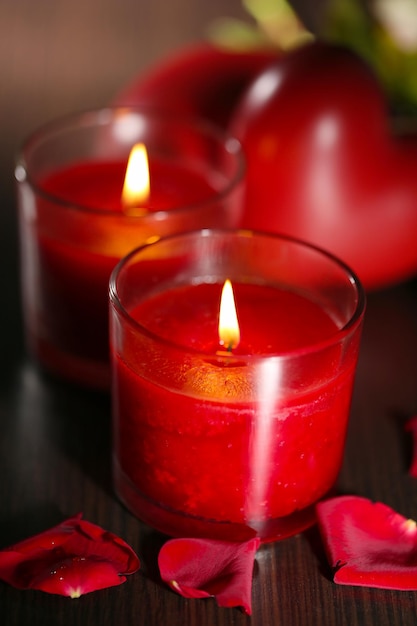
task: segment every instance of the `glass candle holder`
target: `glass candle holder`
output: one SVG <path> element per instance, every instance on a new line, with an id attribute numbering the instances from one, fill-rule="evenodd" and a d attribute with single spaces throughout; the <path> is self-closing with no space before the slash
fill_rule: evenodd
<path id="1" fill-rule="evenodd" d="M 142 521 L 171 536 L 198 536 L 241 541 L 257 535 L 264 541 L 278 540 L 303 530 L 314 522 L 314 505 L 333 490 L 342 461 L 365 303 L 364 291 L 355 275 L 340 261 L 317 248 L 289 238 L 246 231 L 202 231 L 166 238 L 131 252 L 113 271 L 110 282 L 110 333 L 113 393 L 114 479 L 117 495 Z M 241 339 L 221 341 L 218 327 L 221 292 L 226 278 L 231 281 Z"/>
<path id="2" fill-rule="evenodd" d="M 144 110 L 121 108 L 95 111 L 74 115 L 52 123 L 35 132 L 25 143 L 18 158 L 16 170 L 21 247 L 21 268 L 24 316 L 28 346 L 39 362 L 58 376 L 90 387 L 107 389 L 110 381 L 108 350 L 108 281 L 115 264 L 132 249 L 156 237 L 192 229 L 233 226 L 238 218 L 244 165 L 240 146 L 235 140 L 225 138 L 214 129 L 201 123 L 169 118 Z M 122 196 L 129 153 L 135 144 L 144 145 L 147 152 L 150 187 L 146 196 L 125 200 Z"/>

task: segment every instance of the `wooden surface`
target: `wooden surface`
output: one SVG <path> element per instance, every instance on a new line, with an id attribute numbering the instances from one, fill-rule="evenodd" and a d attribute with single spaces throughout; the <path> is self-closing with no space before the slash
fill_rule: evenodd
<path id="1" fill-rule="evenodd" d="M 179 44 L 201 38 L 206 24 L 217 15 L 242 15 L 239 0 L 177 0 L 170 2 L 139 0 L 72 0 L 0 0 L 0 254 L 1 302 L 0 385 L 0 548 L 61 521 L 65 517 L 82 510 L 86 518 L 120 535 L 138 551 L 143 568 L 122 586 L 71 600 L 38 592 L 18 591 L 0 582 L 0 623 L 4 626 L 215 626 L 372 626 L 410 626 L 417 623 L 417 593 L 399 592 L 337 586 L 332 583 L 316 530 L 260 550 L 254 574 L 252 619 L 235 609 L 219 609 L 214 600 L 185 600 L 162 586 L 156 578 L 155 563 L 160 538 L 144 527 L 117 502 L 112 490 L 110 471 L 110 399 L 65 385 L 41 374 L 25 355 L 22 337 L 17 265 L 17 242 L 13 178 L 13 155 L 23 136 L 42 122 L 73 110 L 103 105 L 138 71 Z M 417 518 L 417 481 L 407 475 L 412 443 L 403 431 L 403 420 L 417 412 L 417 285 L 415 281 L 370 295 L 354 399 L 345 461 L 340 480 L 340 490 L 381 500 L 408 517 Z"/>

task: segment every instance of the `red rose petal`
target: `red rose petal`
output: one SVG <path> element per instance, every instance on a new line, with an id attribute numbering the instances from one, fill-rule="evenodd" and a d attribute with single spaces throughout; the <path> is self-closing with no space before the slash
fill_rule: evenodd
<path id="1" fill-rule="evenodd" d="M 260 542 L 258 537 L 243 543 L 237 543 L 214 540 L 192 538 L 170 539 L 162 548 L 159 554 L 158 563 L 162 579 L 181 595 L 188 598 L 200 598 L 214 596 L 219 606 L 226 607 L 242 607 L 247 614 L 251 614 L 252 577 L 255 555 Z"/>
<path id="2" fill-rule="evenodd" d="M 321 502 L 317 506 L 318 523 L 330 564 L 335 569 L 334 582 L 347 585 L 354 585 L 401 590 L 417 590 L 417 527 L 415 522 L 404 517 L 382 503 L 375 503 L 365 498 L 352 496 L 343 496 Z"/>
<path id="3" fill-rule="evenodd" d="M 79 515 L 71 518 L 52 528 L 12 546 L 0 552 L 0 579 L 20 589 L 36 589 L 51 593 L 74 597 L 97 590 L 121 584 L 126 580 L 126 575 L 133 573 L 139 568 L 139 560 L 135 553 L 122 539 L 98 526 L 84 520 Z"/>
<path id="4" fill-rule="evenodd" d="M 126 576 L 120 576 L 112 563 L 107 561 L 83 557 L 56 558 L 43 561 L 35 561 L 29 564 L 25 562 L 23 567 L 19 572 L 25 579 L 31 573 L 30 583 L 28 587 L 50 593 L 68 596 L 72 598 L 97 590 L 119 585 L 126 580 Z"/>
<path id="5" fill-rule="evenodd" d="M 409 474 L 417 479 L 417 416 L 414 416 L 406 422 L 405 427 L 407 431 L 412 433 L 413 439 L 413 452 L 411 465 L 409 469 Z"/>

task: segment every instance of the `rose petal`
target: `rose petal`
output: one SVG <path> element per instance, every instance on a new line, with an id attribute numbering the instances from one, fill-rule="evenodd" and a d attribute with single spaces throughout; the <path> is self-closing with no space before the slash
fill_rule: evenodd
<path id="1" fill-rule="evenodd" d="M 170 585 L 172 589 L 187 598 L 200 598 L 214 596 L 219 606 L 226 607 L 242 607 L 247 614 L 251 614 L 252 577 L 255 555 L 260 542 L 258 537 L 243 543 L 237 543 L 214 540 L 192 538 L 170 539 L 162 548 L 159 553 L 158 562 L 162 579 Z"/>
<path id="2" fill-rule="evenodd" d="M 112 563 L 107 561 L 81 557 L 58 558 L 42 561 L 23 562 L 23 568 L 17 573 L 27 579 L 31 573 L 30 581 L 28 588 L 40 590 L 50 593 L 68 596 L 72 598 L 97 590 L 119 585 L 126 580 L 126 576 L 120 576 Z"/>
<path id="3" fill-rule="evenodd" d="M 413 520 L 407 519 L 382 503 L 375 503 L 365 498 L 353 496 L 341 496 L 317 504 L 317 514 L 320 531 L 325 545 L 330 565 L 335 569 L 334 582 L 341 584 L 403 590 L 417 590 L 417 526 Z"/>
<path id="4" fill-rule="evenodd" d="M 81 519 L 81 515 L 77 515 L 52 528 L 12 546 L 0 551 L 0 579 L 20 589 L 36 589 L 51 593 L 69 596 L 73 598 L 92 591 L 121 584 L 126 580 L 126 575 L 133 573 L 139 568 L 139 560 L 133 550 L 120 538 L 96 525 Z"/>
<path id="5" fill-rule="evenodd" d="M 413 448 L 412 461 L 409 470 L 409 474 L 417 479 L 417 415 L 406 421 L 405 427 L 406 431 L 411 432 L 413 439 Z"/>

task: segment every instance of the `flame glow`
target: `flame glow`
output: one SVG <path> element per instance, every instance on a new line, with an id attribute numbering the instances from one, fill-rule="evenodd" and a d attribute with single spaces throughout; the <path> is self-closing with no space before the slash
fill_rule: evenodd
<path id="1" fill-rule="evenodd" d="M 148 157 L 146 147 L 141 143 L 135 145 L 132 149 L 129 158 L 127 166 L 122 195 L 122 203 L 125 208 L 132 209 L 143 209 L 142 205 L 148 202 L 150 194 L 150 181 Z"/>
<path id="2" fill-rule="evenodd" d="M 219 341 L 221 345 L 225 346 L 227 350 L 232 350 L 238 346 L 240 339 L 240 331 L 237 316 L 232 285 L 230 280 L 228 278 L 224 284 L 221 297 L 219 320 L 218 330 L 219 336 Z"/>

